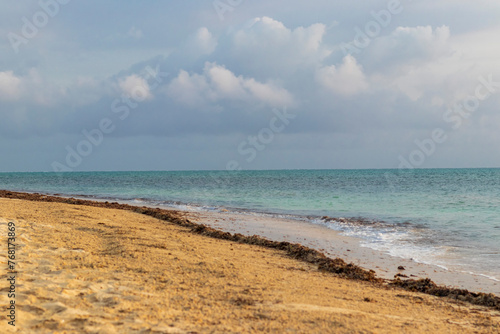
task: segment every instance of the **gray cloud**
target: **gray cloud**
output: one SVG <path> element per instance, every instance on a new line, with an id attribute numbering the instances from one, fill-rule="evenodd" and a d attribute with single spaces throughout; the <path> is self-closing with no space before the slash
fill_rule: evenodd
<path id="1" fill-rule="evenodd" d="M 51 169 L 48 160 L 64 160 L 66 146 L 76 146 L 84 137 L 83 132 L 97 128 L 103 119 L 112 120 L 114 128 L 77 169 L 221 169 L 229 159 L 244 159 L 238 152 L 239 143 L 269 126 L 274 110 L 286 107 L 297 116 L 252 163 L 245 163 L 244 168 L 338 168 L 397 167 L 398 155 L 412 152 L 415 139 L 424 138 L 436 128 L 446 129 L 451 137 L 428 162 L 429 166 L 458 166 L 499 164 L 484 147 L 500 140 L 497 130 L 500 122 L 497 111 L 500 90 L 480 103 L 476 111 L 463 118 L 463 126 L 455 130 L 443 117 L 447 110 L 474 94 L 480 76 L 500 82 L 499 60 L 500 52 L 493 39 L 500 29 L 495 20 L 500 8 L 492 3 L 482 8 L 463 1 L 460 8 L 455 3 L 423 1 L 416 4 L 401 0 L 402 9 L 364 48 L 347 56 L 340 46 L 353 40 L 358 30 L 374 19 L 371 13 L 386 9 L 387 1 L 364 3 L 318 1 L 305 4 L 299 1 L 245 2 L 220 19 L 211 4 L 161 3 L 140 6 L 120 1 L 67 3 L 16 55 L 6 37 L 0 41 L 0 133 L 7 162 L 3 170 Z M 24 17 L 29 19 L 41 8 L 36 4 L 17 4 L 1 4 L 2 36 L 21 31 Z M 45 152 L 44 158 L 28 163 L 15 152 Z M 151 71 L 160 71 L 160 82 L 151 77 Z M 175 163 L 163 160 L 161 156 L 175 156 Z M 140 156 L 141 163 L 129 157 L 130 153 Z M 463 21 L 454 20 L 459 11 Z M 467 152 L 459 153 L 461 144 Z"/>

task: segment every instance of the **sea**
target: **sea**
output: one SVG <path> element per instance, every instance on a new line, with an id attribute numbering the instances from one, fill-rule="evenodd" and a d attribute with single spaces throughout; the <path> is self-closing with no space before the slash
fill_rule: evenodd
<path id="1" fill-rule="evenodd" d="M 0 189 L 123 202 L 141 206 L 173 207 L 185 210 L 222 211 L 293 219 L 302 222 L 305 233 L 313 225 L 320 225 L 358 239 L 361 246 L 375 249 L 393 256 L 435 265 L 450 270 L 481 275 L 495 281 L 500 281 L 500 169 L 424 169 L 402 170 L 395 169 L 359 170 L 279 170 L 257 171 L 168 171 L 33 173 L 0 173 Z"/>

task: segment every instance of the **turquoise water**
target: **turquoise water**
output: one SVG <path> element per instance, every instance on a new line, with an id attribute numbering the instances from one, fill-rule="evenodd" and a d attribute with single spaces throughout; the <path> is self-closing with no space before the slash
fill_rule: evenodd
<path id="1" fill-rule="evenodd" d="M 225 171 L 132 172 L 38 173 L 0 173 L 0 188 L 13 190 L 130 201 L 142 205 L 171 205 L 181 207 L 193 206 L 205 210 L 216 210 L 223 208 L 238 211 L 252 211 L 260 214 L 285 215 L 292 218 L 304 220 L 304 230 L 312 223 L 319 224 L 341 231 L 345 234 L 361 238 L 362 245 L 383 251 L 395 256 L 411 258 L 417 261 L 436 264 L 456 270 L 478 273 L 500 279 L 500 169 L 424 169 L 403 172 L 396 170 L 302 170 L 229 172 Z M 347 220 L 334 219 L 341 217 L 351 219 Z M 333 218 L 325 220 L 324 215 Z"/>

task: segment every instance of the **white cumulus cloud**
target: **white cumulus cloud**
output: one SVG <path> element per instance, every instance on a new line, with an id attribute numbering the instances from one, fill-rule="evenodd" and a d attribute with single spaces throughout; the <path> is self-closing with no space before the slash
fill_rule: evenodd
<path id="1" fill-rule="evenodd" d="M 203 27 L 198 29 L 194 37 L 193 43 L 195 47 L 199 50 L 200 53 L 204 55 L 208 55 L 212 53 L 215 49 L 217 45 L 217 41 L 212 34 L 206 27 Z"/>
<path id="2" fill-rule="evenodd" d="M 184 104 L 192 106 L 207 102 L 215 102 L 225 100 L 238 100 L 248 102 L 262 102 L 274 106 L 293 105 L 293 97 L 287 90 L 272 82 L 261 83 L 253 78 L 246 78 L 240 75 L 238 76 L 223 66 L 208 62 L 205 65 L 202 75 L 196 73 L 190 74 L 182 69 L 176 78 L 172 80 L 167 90 L 169 96 Z"/>
<path id="3" fill-rule="evenodd" d="M 13 74 L 13 71 L 8 71 L 4 72 L 0 72 L 0 100 L 9 100 L 7 101 L 17 100 L 21 95 L 21 79 Z"/>
<path id="4" fill-rule="evenodd" d="M 381 37 L 374 40 L 372 45 L 368 48 L 365 61 L 369 64 L 376 64 L 375 66 L 381 70 L 387 71 L 387 68 L 395 68 L 411 66 L 418 66 L 426 62 L 434 60 L 444 56 L 448 56 L 452 54 L 453 50 L 449 42 L 450 36 L 450 30 L 448 26 L 442 26 L 434 28 L 430 26 L 405 27 L 401 26 L 394 29 L 390 35 Z"/>
<path id="5" fill-rule="evenodd" d="M 127 95 L 132 97 L 136 100 L 141 101 L 151 99 L 153 96 L 150 89 L 148 82 L 143 78 L 135 74 L 132 74 L 120 80 L 118 84 L 122 92 Z"/>
<path id="6" fill-rule="evenodd" d="M 246 68 L 257 72 L 261 72 L 271 74 L 282 74 L 290 73 L 304 66 L 313 66 L 331 54 L 332 51 L 324 45 L 323 40 L 326 30 L 326 26 L 321 23 L 313 24 L 307 27 L 300 26 L 292 30 L 286 27 L 283 23 L 268 17 L 263 17 L 252 20 L 247 26 L 232 33 L 232 38 L 231 45 L 227 51 L 231 56 L 245 64 Z"/>
<path id="7" fill-rule="evenodd" d="M 324 87 L 338 94 L 345 96 L 350 96 L 365 91 L 368 87 L 368 83 L 361 67 L 353 56 L 349 55 L 344 57 L 342 64 L 338 66 L 333 65 L 320 68 L 316 74 L 316 80 Z"/>

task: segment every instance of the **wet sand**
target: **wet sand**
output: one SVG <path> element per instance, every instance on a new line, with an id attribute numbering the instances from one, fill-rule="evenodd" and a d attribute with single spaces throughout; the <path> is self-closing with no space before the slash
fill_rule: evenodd
<path id="1" fill-rule="evenodd" d="M 415 261 L 392 256 L 386 253 L 365 247 L 361 247 L 359 239 L 342 235 L 338 232 L 323 226 L 301 221 L 248 214 L 241 214 L 229 212 L 213 212 L 191 211 L 186 214 L 192 220 L 222 230 L 234 233 L 241 233 L 245 235 L 260 235 L 276 241 L 286 241 L 300 244 L 320 251 L 333 258 L 341 258 L 364 268 L 374 270 L 380 278 L 393 279 L 395 275 L 406 275 L 409 279 L 430 278 L 438 284 L 456 288 L 488 293 L 493 293 L 500 297 L 500 282 L 478 275 L 448 270 L 438 266 L 415 262 Z M 406 270 L 398 270 L 399 266 L 403 266 Z"/>
<path id="2" fill-rule="evenodd" d="M 7 222 L 15 222 L 17 236 L 16 327 L 9 326 L 4 316 L 0 325 L 0 332 L 39 333 L 224 333 L 286 332 L 295 333 L 500 333 L 500 312 L 491 308 L 388 287 L 380 284 L 345 279 L 318 269 L 317 265 L 290 258 L 284 251 L 212 238 L 193 233 L 191 229 L 131 211 L 58 203 L 35 202 L 0 198 L 0 235 L 5 246 L 7 235 Z M 3 269 L 0 303 L 2 307 L 8 303 L 7 271 Z M 5 267 L 7 251 L 5 247 L 0 253 L 3 268 Z"/>

